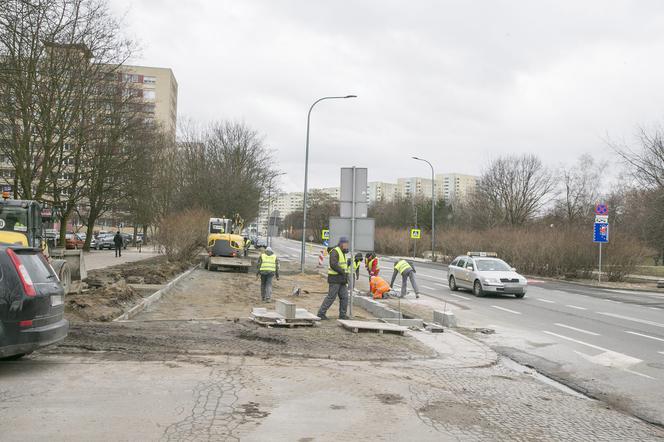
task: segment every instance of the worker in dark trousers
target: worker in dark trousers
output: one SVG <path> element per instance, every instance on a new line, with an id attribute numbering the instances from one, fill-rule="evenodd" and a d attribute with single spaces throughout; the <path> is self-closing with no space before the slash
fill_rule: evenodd
<path id="1" fill-rule="evenodd" d="M 328 310 L 332 305 L 337 297 L 339 298 L 339 319 L 347 319 L 348 295 L 348 278 L 350 273 L 349 268 L 351 264 L 346 256 L 349 243 L 347 237 L 341 237 L 337 246 L 330 251 L 329 256 L 328 282 L 329 286 L 328 292 L 319 309 L 317 316 L 323 320 L 328 320 L 326 314 Z"/>
<path id="2" fill-rule="evenodd" d="M 261 280 L 261 298 L 263 302 L 270 302 L 272 294 L 272 281 L 275 276 L 278 281 L 279 279 L 279 264 L 277 256 L 274 253 L 271 247 L 267 247 L 265 251 L 259 258 L 257 265 L 257 276 L 260 276 Z"/>
<path id="3" fill-rule="evenodd" d="M 353 267 L 353 272 L 355 276 L 355 277 L 356 282 L 359 278 L 360 268 L 363 261 L 363 257 L 362 253 L 357 253 L 354 258 Z"/>
<path id="4" fill-rule="evenodd" d="M 121 236 L 120 231 L 117 231 L 113 238 L 113 240 L 115 248 L 115 257 L 121 257 L 121 253 L 124 241 L 123 237 Z"/>
<path id="5" fill-rule="evenodd" d="M 407 285 L 409 278 L 413 289 L 415 292 L 416 298 L 419 298 L 419 289 L 416 282 L 415 275 L 415 270 L 412 264 L 405 260 L 401 259 L 395 263 L 392 278 L 390 284 L 392 288 L 397 275 L 397 274 L 401 274 L 402 278 L 401 287 L 401 298 L 405 297 L 407 293 Z"/>

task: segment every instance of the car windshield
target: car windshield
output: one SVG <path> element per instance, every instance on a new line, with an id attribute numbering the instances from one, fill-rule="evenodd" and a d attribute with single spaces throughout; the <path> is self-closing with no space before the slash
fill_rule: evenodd
<path id="1" fill-rule="evenodd" d="M 510 271 L 511 269 L 509 265 L 503 261 L 498 259 L 475 259 L 476 265 L 478 271 Z"/>

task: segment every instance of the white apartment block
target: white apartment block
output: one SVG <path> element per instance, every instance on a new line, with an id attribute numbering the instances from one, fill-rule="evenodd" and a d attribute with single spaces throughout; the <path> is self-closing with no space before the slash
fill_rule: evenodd
<path id="1" fill-rule="evenodd" d="M 395 200 L 399 195 L 398 189 L 398 185 L 394 183 L 380 182 L 369 182 L 367 186 L 367 193 L 368 203 L 372 204 L 378 201 L 390 202 Z"/>
<path id="2" fill-rule="evenodd" d="M 452 173 L 450 174 L 440 174 L 436 175 L 436 194 L 447 202 L 465 201 L 475 190 L 479 179 L 477 176 Z"/>
<path id="3" fill-rule="evenodd" d="M 318 191 L 328 196 L 333 199 L 339 200 L 340 198 L 340 188 L 338 187 L 331 187 L 329 188 L 311 189 L 311 191 Z"/>
<path id="4" fill-rule="evenodd" d="M 398 195 L 403 198 L 421 197 L 426 198 L 431 198 L 433 184 L 431 179 L 416 177 L 410 177 L 408 178 L 398 178 L 397 181 Z"/>

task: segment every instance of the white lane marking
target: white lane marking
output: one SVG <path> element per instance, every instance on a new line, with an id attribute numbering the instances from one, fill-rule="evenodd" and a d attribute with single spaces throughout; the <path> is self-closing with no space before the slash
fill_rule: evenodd
<path id="1" fill-rule="evenodd" d="M 443 287 L 448 287 L 448 284 L 438 283 L 433 283 L 436 285 Z"/>
<path id="2" fill-rule="evenodd" d="M 422 285 L 423 288 L 429 290 L 435 290 L 435 288 L 428 286 Z"/>
<path id="3" fill-rule="evenodd" d="M 452 293 L 448 294 L 450 295 L 464 300 L 470 300 L 470 298 L 463 296 Z"/>
<path id="4" fill-rule="evenodd" d="M 664 328 L 664 324 L 642 319 L 610 313 L 604 312 L 595 312 L 602 315 L 631 321 L 654 326 Z"/>
<path id="5" fill-rule="evenodd" d="M 629 331 L 625 331 L 625 333 L 631 334 L 634 335 L 639 336 L 650 339 L 659 341 L 664 342 L 664 339 L 636 332 Z"/>
<path id="6" fill-rule="evenodd" d="M 565 324 L 559 323 L 554 323 L 554 325 L 572 330 L 590 335 L 595 336 L 600 336 L 600 334 L 582 329 L 570 326 Z"/>
<path id="7" fill-rule="evenodd" d="M 552 332 L 547 331 L 543 331 L 543 333 L 547 334 L 576 343 L 582 345 L 601 351 L 616 353 L 611 350 L 582 341 Z"/>
<path id="8" fill-rule="evenodd" d="M 661 352 L 657 352 L 660 354 L 664 355 L 664 351 L 659 351 Z"/>
<path id="9" fill-rule="evenodd" d="M 588 310 L 584 307 L 577 306 L 573 305 L 566 305 L 566 307 L 567 307 L 580 310 Z"/>
<path id="10" fill-rule="evenodd" d="M 632 374 L 646 378 L 653 380 L 656 380 L 656 378 L 650 376 L 639 372 L 628 369 L 622 369 L 625 371 Z"/>
<path id="11" fill-rule="evenodd" d="M 622 304 L 622 302 L 609 299 L 603 299 L 604 301 L 613 303 Z"/>
<path id="12" fill-rule="evenodd" d="M 555 302 L 556 301 L 552 301 L 547 299 L 539 298 L 535 298 L 536 300 L 547 303 L 551 303 L 554 304 Z"/>
<path id="13" fill-rule="evenodd" d="M 492 306 L 492 307 L 500 310 L 508 312 L 513 314 L 517 314 L 520 315 L 521 313 L 517 311 L 512 310 L 505 308 L 493 305 Z"/>
<path id="14" fill-rule="evenodd" d="M 649 309 L 654 310 L 660 310 L 660 308 L 656 307 L 648 307 Z"/>

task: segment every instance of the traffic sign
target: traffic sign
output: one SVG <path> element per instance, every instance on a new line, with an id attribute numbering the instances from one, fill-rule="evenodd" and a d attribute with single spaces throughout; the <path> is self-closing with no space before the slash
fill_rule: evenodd
<path id="1" fill-rule="evenodd" d="M 321 232 L 321 239 L 324 240 L 329 240 L 330 236 L 330 231 L 327 229 L 323 229 Z"/>
<path id="2" fill-rule="evenodd" d="M 595 223 L 608 223 L 608 215 L 596 215 L 595 218 Z"/>
<path id="3" fill-rule="evenodd" d="M 410 238 L 413 239 L 420 239 L 421 237 L 421 231 L 422 230 L 413 228 L 413 229 L 410 230 Z"/>
<path id="4" fill-rule="evenodd" d="M 329 240 L 325 239 L 327 240 L 324 240 L 323 239 L 322 244 L 324 247 L 328 247 L 329 245 Z"/>
<path id="5" fill-rule="evenodd" d="M 608 205 L 603 203 L 597 203 L 595 207 L 595 213 L 598 215 L 608 215 Z"/>
<path id="6" fill-rule="evenodd" d="M 594 225 L 594 229 L 593 242 L 598 243 L 609 243 L 609 224 L 605 223 L 595 222 Z"/>

